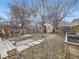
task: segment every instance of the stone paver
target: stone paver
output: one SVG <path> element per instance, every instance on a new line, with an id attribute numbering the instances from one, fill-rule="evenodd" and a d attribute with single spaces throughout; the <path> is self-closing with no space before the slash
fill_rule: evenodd
<path id="1" fill-rule="evenodd" d="M 31 46 L 24 45 L 16 47 L 18 52 L 20 52 L 30 47 Z"/>
<path id="2" fill-rule="evenodd" d="M 34 39 L 26 39 L 28 40 L 24 40 L 16 42 L 16 46 L 19 46 L 27 44 L 34 41 L 32 40 Z"/>

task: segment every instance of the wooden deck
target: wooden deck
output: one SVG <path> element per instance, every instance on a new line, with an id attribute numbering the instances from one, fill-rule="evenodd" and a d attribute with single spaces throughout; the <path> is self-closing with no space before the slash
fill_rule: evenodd
<path id="1" fill-rule="evenodd" d="M 79 43 L 71 42 L 68 41 L 67 35 L 66 34 L 65 41 L 65 51 L 66 59 L 79 59 Z"/>

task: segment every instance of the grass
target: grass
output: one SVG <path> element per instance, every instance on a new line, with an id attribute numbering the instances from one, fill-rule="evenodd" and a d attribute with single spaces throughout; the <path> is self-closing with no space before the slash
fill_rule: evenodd
<path id="1" fill-rule="evenodd" d="M 64 36 L 54 34 L 56 35 L 54 38 L 46 40 L 40 44 L 38 45 L 36 45 L 23 51 L 19 56 L 21 56 L 17 59 L 65 59 L 64 52 Z M 51 35 L 52 37 L 52 34 Z"/>

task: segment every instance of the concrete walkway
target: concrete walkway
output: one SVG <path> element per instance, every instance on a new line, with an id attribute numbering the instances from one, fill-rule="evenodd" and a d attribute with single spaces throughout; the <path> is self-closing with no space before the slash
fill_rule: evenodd
<path id="1" fill-rule="evenodd" d="M 14 49 L 17 49 L 18 52 L 21 52 L 26 49 L 37 44 L 39 44 L 43 42 L 44 40 L 53 38 L 54 37 L 56 36 L 54 35 L 49 35 L 46 39 L 42 39 L 34 41 L 33 39 L 24 40 L 16 42 L 16 45 L 13 45 L 12 42 L 8 41 L 10 40 L 0 38 L 0 51 L 1 59 L 3 59 L 3 58 L 8 56 L 7 53 L 7 51 Z"/>
<path id="2" fill-rule="evenodd" d="M 46 39 L 40 39 L 42 40 L 33 41 L 29 43 L 27 43 L 28 41 L 27 42 L 23 42 L 23 44 L 19 46 L 16 47 L 18 52 L 20 52 L 30 47 L 36 45 L 34 44 L 39 44 L 45 40 Z"/>
<path id="3" fill-rule="evenodd" d="M 49 35 L 46 39 L 42 39 L 34 41 L 32 40 L 34 39 L 31 39 L 20 41 L 16 43 L 16 47 L 18 51 L 19 52 L 20 52 L 28 48 L 37 44 L 39 44 L 43 42 L 45 40 L 47 40 L 55 37 L 55 35 Z"/>
<path id="4" fill-rule="evenodd" d="M 34 41 L 33 39 L 26 39 L 28 40 L 24 40 L 16 42 L 16 47 L 24 45 Z"/>

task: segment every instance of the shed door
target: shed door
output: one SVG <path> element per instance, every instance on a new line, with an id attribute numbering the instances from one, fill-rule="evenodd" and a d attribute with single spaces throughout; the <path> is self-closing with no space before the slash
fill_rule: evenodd
<path id="1" fill-rule="evenodd" d="M 44 26 L 44 33 L 46 33 L 46 26 Z"/>

